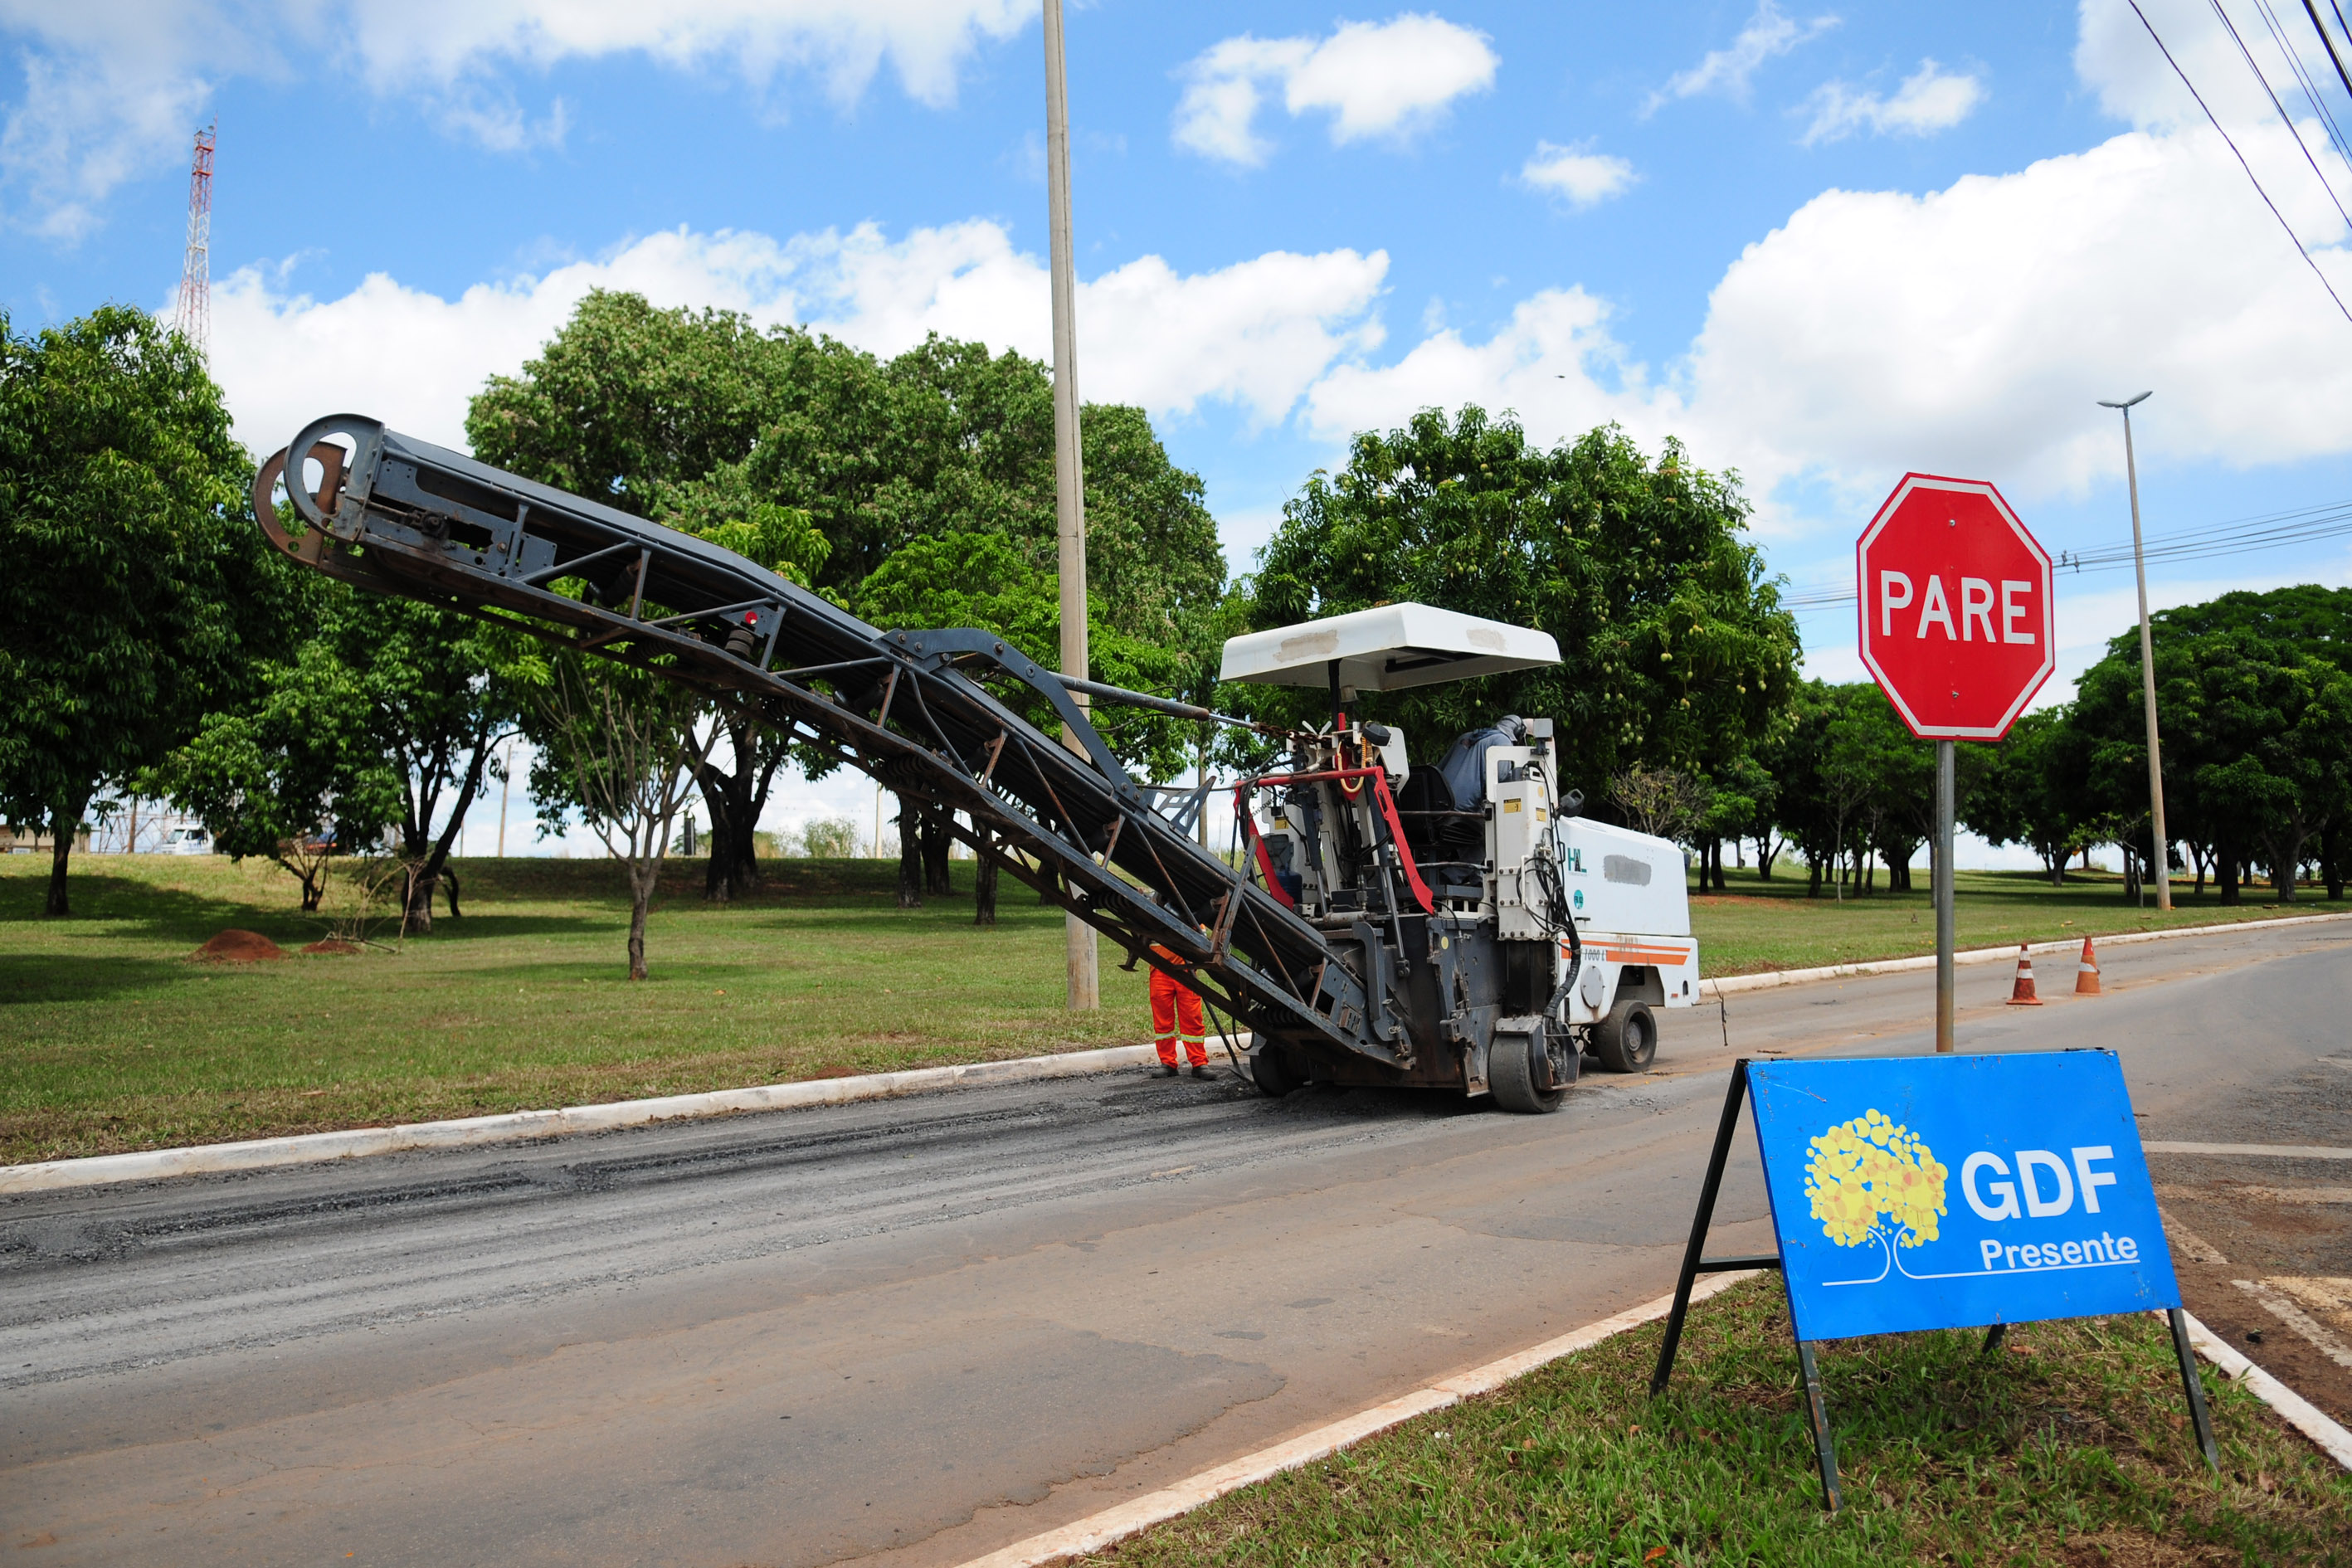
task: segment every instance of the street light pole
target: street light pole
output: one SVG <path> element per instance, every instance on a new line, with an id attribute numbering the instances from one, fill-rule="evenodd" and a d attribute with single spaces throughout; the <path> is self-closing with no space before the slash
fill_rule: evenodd
<path id="1" fill-rule="evenodd" d="M 2166 828 L 2153 658 L 2134 450 L 2128 411 L 2153 394 L 2145 392 L 2122 402 L 2099 400 L 2099 405 L 2122 411 L 2126 441 L 2127 477 L 2133 529 L 2146 733 L 2154 848 L 2153 865 L 2159 911 L 2171 910 L 2168 872 L 2168 844 Z"/>
<path id="2" fill-rule="evenodd" d="M 1062 0 L 1043 0 L 1047 100 L 1047 162 L 1053 347 L 1053 381 L 1062 673 L 1087 679 L 1089 670 L 1084 496 L 1075 346 L 1075 297 Z M 1100 1006 L 1096 931 L 1075 914 L 1066 915 L 1067 1005 L 1071 1010 L 1093 1010 Z M 1086 753 L 1075 731 L 1064 725 L 1064 743 L 1083 757 Z M 1087 695 L 1074 691 L 1072 697 L 1085 710 Z"/>

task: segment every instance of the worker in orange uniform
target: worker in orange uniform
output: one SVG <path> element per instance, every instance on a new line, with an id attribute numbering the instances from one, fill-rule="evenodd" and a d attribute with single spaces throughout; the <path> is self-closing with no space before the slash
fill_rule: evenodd
<path id="1" fill-rule="evenodd" d="M 1176 1046 L 1181 1037 L 1194 1078 L 1208 1078 L 1202 1001 L 1197 994 L 1164 972 L 1155 967 L 1151 972 L 1150 986 L 1155 1038 L 1162 1076 L 1176 1077 L 1180 1070 Z M 1155 947 L 1154 953 L 1174 963 L 1177 957 L 1164 948 Z"/>

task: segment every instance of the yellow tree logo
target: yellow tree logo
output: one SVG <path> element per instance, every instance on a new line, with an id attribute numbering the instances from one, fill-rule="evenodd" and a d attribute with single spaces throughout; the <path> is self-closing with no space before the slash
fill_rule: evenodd
<path id="1" fill-rule="evenodd" d="M 1857 1247 L 1874 1239 L 1887 1247 L 1890 1264 L 1895 1245 L 1913 1248 L 1937 1238 L 1939 1217 L 1946 1214 L 1945 1194 L 1948 1171 L 1915 1135 L 1874 1109 L 1811 1140 L 1805 1188 L 1813 1217 L 1822 1222 L 1824 1234 L 1842 1247 Z"/>

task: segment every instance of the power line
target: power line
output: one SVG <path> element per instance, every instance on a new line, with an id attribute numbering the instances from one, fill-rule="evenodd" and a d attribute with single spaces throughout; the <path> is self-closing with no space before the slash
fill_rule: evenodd
<path id="1" fill-rule="evenodd" d="M 2352 307 L 2347 307 L 2260 183 L 2244 156 L 2194 86 L 2141 9 L 2138 0 L 2127 0 L 2151 37 L 2213 127 L 2230 147 L 2263 200 L 2347 321 L 2352 323 Z"/>
<path id="2" fill-rule="evenodd" d="M 2347 229 L 2352 229 L 2352 213 L 2347 212 L 2339 196 L 2318 165 L 2274 89 L 2254 58 L 2219 0 L 2209 0 L 2209 5 L 2228 32 L 2251 72 L 2261 85 L 2285 129 L 2323 187 Z"/>
<path id="3" fill-rule="evenodd" d="M 2348 73 L 2341 58 L 2337 55 L 2334 41 L 2318 14 L 2313 0 L 2303 0 L 2304 6 L 2340 80 L 2345 87 L 2348 97 L 2352 97 L 2352 73 Z M 2341 24 L 2342 15 L 2339 9 L 2336 13 Z"/>
<path id="4" fill-rule="evenodd" d="M 2352 500 L 2249 518 L 2217 528 L 2199 527 L 2147 536 L 2143 552 L 2146 559 L 2176 562 L 2209 559 L 2272 550 L 2352 534 Z M 2133 561 L 2133 548 L 2127 541 L 2079 552 L 2063 552 L 2054 563 L 2056 571 L 2074 574 L 2126 569 Z M 1857 594 L 1852 583 L 1824 583 L 1791 591 L 1780 600 L 1782 607 L 1805 614 L 1853 604 Z"/>
<path id="5" fill-rule="evenodd" d="M 2273 40 L 2286 59 L 2291 72 L 2315 112 L 2325 127 L 2338 155 L 2352 163 L 2352 150 L 2332 112 L 2322 100 L 2316 83 L 2304 64 L 2300 54 L 2289 42 L 2269 0 L 2254 0 L 2255 5 Z"/>

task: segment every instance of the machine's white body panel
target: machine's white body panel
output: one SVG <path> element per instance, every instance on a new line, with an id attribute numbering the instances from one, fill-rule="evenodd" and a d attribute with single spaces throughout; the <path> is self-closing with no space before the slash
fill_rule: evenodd
<path id="1" fill-rule="evenodd" d="M 1699 978 L 1697 944 L 1690 934 L 1685 860 L 1680 847 L 1666 840 L 1579 817 L 1561 821 L 1554 842 L 1582 948 L 1585 972 L 1568 1005 L 1570 1024 L 1594 1023 L 1620 999 L 1637 998 L 1669 1007 L 1689 1007 L 1696 997 Z M 1557 961 L 1564 971 L 1570 950 L 1562 941 Z"/>

